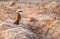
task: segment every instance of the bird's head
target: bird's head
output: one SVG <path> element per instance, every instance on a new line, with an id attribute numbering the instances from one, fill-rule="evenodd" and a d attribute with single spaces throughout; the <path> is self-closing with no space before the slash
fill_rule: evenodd
<path id="1" fill-rule="evenodd" d="M 17 11 L 20 12 L 24 12 L 22 11 Z"/>
<path id="2" fill-rule="evenodd" d="M 17 10 L 17 13 L 22 14 L 23 11 L 21 10 Z"/>

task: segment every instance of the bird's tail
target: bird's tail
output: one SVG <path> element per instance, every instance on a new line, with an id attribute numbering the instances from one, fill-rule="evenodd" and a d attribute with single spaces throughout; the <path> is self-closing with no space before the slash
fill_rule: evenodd
<path id="1" fill-rule="evenodd" d="M 19 21 L 15 21 L 14 24 L 19 25 Z"/>

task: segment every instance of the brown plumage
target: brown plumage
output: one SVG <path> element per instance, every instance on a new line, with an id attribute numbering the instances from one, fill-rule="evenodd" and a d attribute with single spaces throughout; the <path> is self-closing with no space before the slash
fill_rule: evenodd
<path id="1" fill-rule="evenodd" d="M 21 16 L 18 12 L 16 15 L 16 21 L 17 21 L 21 20 Z"/>
<path id="2" fill-rule="evenodd" d="M 19 24 L 19 20 L 21 20 L 21 16 L 18 12 L 16 15 L 14 24 L 18 25 Z"/>

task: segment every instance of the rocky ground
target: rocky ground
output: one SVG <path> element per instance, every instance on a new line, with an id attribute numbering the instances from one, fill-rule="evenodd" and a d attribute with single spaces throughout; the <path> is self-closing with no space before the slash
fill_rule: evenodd
<path id="1" fill-rule="evenodd" d="M 52 2 L 48 2 L 44 1 L 39 3 L 32 3 L 34 4 L 28 3 L 30 4 L 24 3 L 17 3 L 10 1 L 12 2 L 1 3 L 0 6 L 0 39 L 60 39 L 60 29 L 59 31 L 60 27 L 60 2 L 54 2 L 56 1 Z M 23 11 L 21 14 L 21 19 L 19 25 L 14 25 L 15 17 L 18 10 Z"/>

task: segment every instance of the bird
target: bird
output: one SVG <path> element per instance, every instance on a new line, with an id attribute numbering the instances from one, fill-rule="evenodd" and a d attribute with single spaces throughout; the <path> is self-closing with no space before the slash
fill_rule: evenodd
<path id="1" fill-rule="evenodd" d="M 23 12 L 22 11 L 18 11 L 17 15 L 16 13 L 15 21 L 14 24 L 19 25 L 19 21 L 21 20 L 21 14 L 18 12 Z"/>

